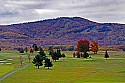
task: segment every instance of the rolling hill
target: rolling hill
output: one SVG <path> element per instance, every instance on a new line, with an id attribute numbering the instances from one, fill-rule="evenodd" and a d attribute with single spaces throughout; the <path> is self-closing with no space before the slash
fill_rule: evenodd
<path id="1" fill-rule="evenodd" d="M 31 46 L 35 43 L 39 45 L 65 45 L 69 44 L 72 45 L 76 45 L 78 40 L 82 39 L 86 39 L 89 40 L 93 39 L 96 41 L 98 41 L 100 46 L 107 45 L 105 46 L 117 45 L 121 45 L 125 44 L 125 24 L 109 23 L 99 23 L 95 22 L 79 17 L 59 17 L 61 18 L 43 20 L 34 22 L 30 22 L 26 23 L 9 25 L 0 26 L 0 42 L 1 48 L 16 48 L 20 46 Z"/>

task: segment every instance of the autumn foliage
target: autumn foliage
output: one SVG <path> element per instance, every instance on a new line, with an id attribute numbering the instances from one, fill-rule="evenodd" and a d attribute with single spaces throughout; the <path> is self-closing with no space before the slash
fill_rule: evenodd
<path id="1" fill-rule="evenodd" d="M 80 52 L 85 52 L 89 51 L 89 41 L 87 40 L 79 40 L 77 46 L 77 50 Z"/>
<path id="2" fill-rule="evenodd" d="M 92 44 L 90 45 L 90 49 L 93 53 L 94 51 L 94 54 L 98 54 L 97 53 L 99 49 L 98 46 L 98 42 L 96 42 L 93 40 L 91 40 Z"/>
<path id="3" fill-rule="evenodd" d="M 80 40 L 78 41 L 77 50 L 79 52 L 84 52 L 83 57 L 84 58 L 90 57 L 89 56 L 87 52 L 88 50 L 89 52 L 89 41 L 87 40 Z M 76 56 L 79 58 L 80 58 L 80 53 Z"/>

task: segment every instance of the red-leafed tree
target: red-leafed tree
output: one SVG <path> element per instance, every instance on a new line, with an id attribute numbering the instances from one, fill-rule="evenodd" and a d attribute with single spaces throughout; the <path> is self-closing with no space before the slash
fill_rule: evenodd
<path id="1" fill-rule="evenodd" d="M 88 54 L 87 51 L 89 51 L 89 41 L 87 40 L 79 40 L 77 46 L 77 50 L 80 52 L 84 52 L 84 56 L 82 57 L 86 58 L 90 56 Z"/>
<path id="2" fill-rule="evenodd" d="M 85 52 L 89 51 L 89 41 L 87 40 L 79 40 L 77 46 L 77 50 L 81 52 Z"/>
<path id="3" fill-rule="evenodd" d="M 93 53 L 94 51 L 94 54 L 98 54 L 97 53 L 99 49 L 98 46 L 98 42 L 96 42 L 93 40 L 91 40 L 92 44 L 90 45 L 90 49 Z"/>
<path id="4" fill-rule="evenodd" d="M 20 46 L 17 50 L 20 52 L 21 49 Z"/>

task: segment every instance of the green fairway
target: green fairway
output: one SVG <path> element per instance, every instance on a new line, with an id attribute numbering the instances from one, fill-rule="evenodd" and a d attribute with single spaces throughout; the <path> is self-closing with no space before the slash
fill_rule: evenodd
<path id="1" fill-rule="evenodd" d="M 23 61 L 29 64 L 29 66 L 24 69 L 17 72 L 11 75 L 2 81 L 0 81 L 0 83 L 101 83 L 120 83 L 125 82 L 125 52 L 120 51 L 116 52 L 114 51 L 110 51 L 109 54 L 110 58 L 108 59 L 104 59 L 104 51 L 102 51 L 97 54 L 89 53 L 89 54 L 93 57 L 89 59 L 77 58 L 73 58 L 73 52 L 69 52 L 65 51 L 67 52 L 61 52 L 66 54 L 66 58 L 64 60 L 62 59 L 56 62 L 52 61 L 53 65 L 53 67 L 48 70 L 48 69 L 43 67 L 43 66 L 38 69 L 30 62 L 28 62 L 27 55 L 27 54 L 20 55 L 23 57 Z M 10 58 L 14 60 L 10 61 L 13 63 L 11 64 L 0 64 L 0 77 L 1 77 L 10 72 L 18 69 L 19 68 L 26 66 L 23 63 L 23 66 L 20 66 L 19 58 L 20 54 L 16 51 L 1 51 L 0 54 L 0 59 Z M 32 54 L 32 60 L 34 56 Z M 50 56 L 49 58 L 51 58 Z"/>

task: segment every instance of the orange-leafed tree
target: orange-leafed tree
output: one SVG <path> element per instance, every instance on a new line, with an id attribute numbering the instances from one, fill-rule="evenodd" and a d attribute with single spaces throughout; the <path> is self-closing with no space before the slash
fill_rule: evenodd
<path id="1" fill-rule="evenodd" d="M 91 51 L 95 53 L 93 54 L 97 54 L 98 50 L 99 52 L 98 42 L 97 42 L 93 40 L 91 40 L 92 44 L 90 46 Z"/>
<path id="2" fill-rule="evenodd" d="M 90 56 L 88 54 L 87 51 L 89 51 L 89 41 L 87 40 L 79 40 L 77 46 L 77 50 L 80 52 L 84 52 L 84 56 L 82 57 L 86 58 Z"/>

